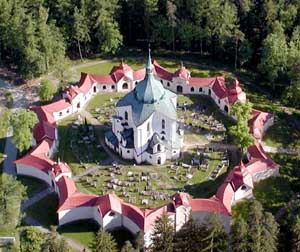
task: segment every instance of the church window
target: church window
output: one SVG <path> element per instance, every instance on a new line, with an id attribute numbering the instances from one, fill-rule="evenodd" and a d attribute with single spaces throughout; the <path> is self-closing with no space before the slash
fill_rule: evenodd
<path id="1" fill-rule="evenodd" d="M 103 86 L 103 90 L 106 90 L 106 86 L 104 84 Z"/>
<path id="2" fill-rule="evenodd" d="M 203 90 L 201 86 L 199 89 L 199 92 L 202 92 Z"/>
<path id="3" fill-rule="evenodd" d="M 62 116 L 62 112 L 59 112 L 59 116 Z"/>
<path id="4" fill-rule="evenodd" d="M 211 97 L 211 92 L 210 88 L 208 92 L 209 94 Z"/>
<path id="5" fill-rule="evenodd" d="M 241 189 L 244 190 L 246 190 L 246 186 L 244 185 L 242 185 Z"/>
<path id="6" fill-rule="evenodd" d="M 194 92 L 194 87 L 191 87 L 191 92 Z"/>
<path id="7" fill-rule="evenodd" d="M 128 120 L 128 113 L 129 112 L 125 111 L 125 120 Z"/>
<path id="8" fill-rule="evenodd" d="M 130 153 L 130 150 L 127 150 L 127 153 Z"/>
<path id="9" fill-rule="evenodd" d="M 165 129 L 165 120 L 163 118 L 162 123 L 162 129 Z"/>
<path id="10" fill-rule="evenodd" d="M 113 84 L 111 88 L 114 89 L 115 89 L 115 86 Z"/>
<path id="11" fill-rule="evenodd" d="M 160 152 L 161 150 L 161 145 L 159 143 L 157 146 L 157 151 Z"/>
<path id="12" fill-rule="evenodd" d="M 165 137 L 163 136 L 160 138 L 163 140 L 165 140 Z"/>
<path id="13" fill-rule="evenodd" d="M 160 81 L 163 85 L 163 80 L 161 80 Z"/>
<path id="14" fill-rule="evenodd" d="M 167 86 L 170 87 L 170 83 L 168 81 Z"/>

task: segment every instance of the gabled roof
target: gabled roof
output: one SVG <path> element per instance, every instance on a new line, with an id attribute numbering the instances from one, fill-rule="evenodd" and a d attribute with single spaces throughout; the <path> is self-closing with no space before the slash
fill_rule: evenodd
<path id="1" fill-rule="evenodd" d="M 153 62 L 155 73 L 159 78 L 166 80 L 172 81 L 173 77 L 173 73 L 169 72 L 169 71 L 158 64 L 156 60 L 153 61 Z"/>
<path id="2" fill-rule="evenodd" d="M 97 204 L 98 208 L 102 215 L 103 216 L 104 216 L 109 212 L 111 211 L 122 214 L 122 205 L 123 201 L 118 197 L 114 194 L 105 194 L 107 195 L 100 196 L 97 200 Z"/>
<path id="3" fill-rule="evenodd" d="M 126 64 L 123 63 L 123 60 L 118 66 L 114 66 L 111 71 L 110 74 L 112 78 L 116 83 L 121 79 L 128 75 L 128 74 L 133 72 L 132 68 Z"/>
<path id="4" fill-rule="evenodd" d="M 250 129 L 250 131 L 254 136 L 255 138 L 259 140 L 262 139 L 264 131 L 264 127 L 267 122 L 274 117 L 274 115 L 270 113 L 263 112 L 255 109 L 252 109 L 251 112 L 251 117 L 248 122 L 248 125 Z"/>
<path id="5" fill-rule="evenodd" d="M 229 212 L 227 208 L 225 208 L 225 207 L 220 199 L 215 196 L 212 197 L 207 199 L 194 198 L 196 199 L 190 199 L 190 205 L 192 209 L 192 212 L 214 212 L 220 214 L 226 215 L 230 215 L 231 207 Z"/>
<path id="6" fill-rule="evenodd" d="M 222 99 L 226 97 L 227 96 L 227 92 L 225 84 L 225 79 L 222 77 L 217 77 L 214 82 L 212 88 L 213 92 L 215 93 L 218 98 Z"/>
<path id="7" fill-rule="evenodd" d="M 56 136 L 55 135 L 56 129 L 56 125 L 43 120 L 41 121 L 40 121 L 34 126 L 33 131 L 33 135 L 36 141 L 39 142 L 43 140 L 44 138 L 48 138 L 52 140 L 55 140 Z"/>
<path id="8" fill-rule="evenodd" d="M 28 154 L 23 157 L 19 159 L 14 162 L 16 164 L 21 164 L 33 167 L 48 174 L 48 171 L 51 171 L 51 169 L 54 163 L 51 159 L 47 158 L 44 154 L 40 154 L 34 155 Z"/>
<path id="9" fill-rule="evenodd" d="M 189 80 L 191 78 L 191 74 L 190 71 L 183 66 L 182 65 L 180 69 L 179 67 L 179 69 L 175 71 L 174 76 L 175 77 L 181 78 L 181 79 L 185 80 Z"/>
<path id="10" fill-rule="evenodd" d="M 233 104 L 238 100 L 243 103 L 246 102 L 246 95 L 241 88 L 237 79 L 235 79 L 232 84 L 228 90 L 228 92 L 227 96 L 229 104 Z"/>
<path id="11" fill-rule="evenodd" d="M 216 79 L 216 77 L 204 77 L 206 78 L 198 77 L 191 77 L 189 80 L 189 85 L 191 86 L 202 87 L 206 87 L 212 85 Z"/>
<path id="12" fill-rule="evenodd" d="M 95 206 L 96 202 L 97 202 L 98 196 L 96 195 L 92 195 L 84 194 L 78 191 L 75 184 L 74 180 L 66 176 L 62 176 L 57 183 L 58 188 L 59 192 L 59 207 L 57 211 L 57 212 L 74 208 L 79 207 L 84 207 Z"/>
<path id="13" fill-rule="evenodd" d="M 61 174 L 63 173 L 67 173 L 71 172 L 71 168 L 69 167 L 67 163 L 63 162 L 58 162 L 53 165 L 52 171 L 55 177 L 56 177 Z"/>

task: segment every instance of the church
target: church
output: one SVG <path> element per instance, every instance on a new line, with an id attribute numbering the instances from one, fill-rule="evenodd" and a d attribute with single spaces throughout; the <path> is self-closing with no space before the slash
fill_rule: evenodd
<path id="1" fill-rule="evenodd" d="M 150 49 L 149 52 L 148 61 L 146 65 L 146 73 L 144 79 L 138 82 L 133 90 L 132 90 L 117 102 L 117 113 L 112 118 L 112 129 L 105 134 L 105 140 L 107 145 L 125 159 L 134 159 L 139 164 L 145 162 L 154 165 L 164 164 L 167 159 L 175 159 L 179 157 L 181 148 L 183 144 L 183 130 L 180 126 L 177 120 L 177 95 L 163 86 L 161 82 L 155 76 L 153 72 L 154 68 L 151 60 Z"/>

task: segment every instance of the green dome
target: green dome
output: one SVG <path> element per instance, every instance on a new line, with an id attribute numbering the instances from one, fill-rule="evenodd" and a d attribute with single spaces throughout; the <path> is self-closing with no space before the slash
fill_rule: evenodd
<path id="1" fill-rule="evenodd" d="M 165 94 L 165 90 L 162 84 L 158 80 L 154 78 L 153 71 L 153 66 L 151 61 L 150 48 L 149 51 L 148 61 L 146 65 L 146 75 L 144 79 L 138 83 L 134 90 L 137 100 L 143 103 L 148 104 L 152 104 L 162 99 Z"/>

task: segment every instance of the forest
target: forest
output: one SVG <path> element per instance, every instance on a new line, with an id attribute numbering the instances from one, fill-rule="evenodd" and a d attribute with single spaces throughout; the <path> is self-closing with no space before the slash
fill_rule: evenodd
<path id="1" fill-rule="evenodd" d="M 300 107 L 300 1 L 295 0 L 0 0 L 0 63 L 14 66 L 23 77 L 29 79 L 46 73 L 53 69 L 61 69 L 65 61 L 65 56 L 72 59 L 90 57 L 97 54 L 106 55 L 113 55 L 125 48 L 146 48 L 149 42 L 153 48 L 165 49 L 171 52 L 183 51 L 189 53 L 197 53 L 201 56 L 210 58 L 216 62 L 224 62 L 236 69 L 247 69 L 259 74 L 259 85 L 263 85 L 271 93 L 288 105 Z"/>

